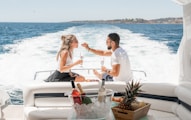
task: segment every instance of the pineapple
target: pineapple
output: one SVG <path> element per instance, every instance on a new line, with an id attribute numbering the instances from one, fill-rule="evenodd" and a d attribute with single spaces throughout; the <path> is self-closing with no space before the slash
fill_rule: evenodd
<path id="1" fill-rule="evenodd" d="M 140 82 L 136 82 L 132 81 L 128 83 L 127 82 L 127 87 L 125 89 L 124 98 L 123 96 L 123 101 L 120 102 L 118 106 L 119 108 L 129 110 L 134 110 L 133 103 L 135 106 L 136 100 L 136 98 L 141 91 L 142 93 L 142 90 L 140 89 L 142 85 L 141 86 Z"/>

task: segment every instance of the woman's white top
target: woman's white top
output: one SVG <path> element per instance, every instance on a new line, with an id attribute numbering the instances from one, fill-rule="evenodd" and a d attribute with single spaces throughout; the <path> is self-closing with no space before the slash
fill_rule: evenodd
<path id="1" fill-rule="evenodd" d="M 72 58 L 70 57 L 69 52 L 67 57 L 65 66 L 72 64 L 73 62 Z M 60 54 L 58 60 L 58 65 L 57 70 L 60 71 L 60 61 L 61 63 Z M 69 70 L 65 71 L 63 71 L 67 73 L 71 71 Z M 73 56 L 72 53 L 71 55 Z"/>

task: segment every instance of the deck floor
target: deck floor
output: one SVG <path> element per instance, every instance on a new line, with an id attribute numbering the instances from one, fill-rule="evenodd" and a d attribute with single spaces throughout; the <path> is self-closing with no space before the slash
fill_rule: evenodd
<path id="1" fill-rule="evenodd" d="M 23 105 L 11 105 L 7 106 L 4 110 L 3 109 L 4 115 L 5 120 L 24 120 L 24 115 L 23 117 L 24 113 L 23 111 L 24 109 Z"/>
<path id="2" fill-rule="evenodd" d="M 6 119 L 1 119 L 0 117 L 0 120 L 24 120 L 24 109 L 23 105 L 10 105 L 3 110 L 4 114 L 4 118 Z M 146 115 L 148 116 L 141 119 L 142 120 L 153 120 L 152 115 Z M 62 119 L 48 119 L 51 120 L 64 120 Z M 0 115 L 1 117 L 1 113 Z"/>

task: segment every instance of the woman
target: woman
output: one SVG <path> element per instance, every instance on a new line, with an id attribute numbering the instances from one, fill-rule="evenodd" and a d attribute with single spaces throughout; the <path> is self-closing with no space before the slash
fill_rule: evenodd
<path id="1" fill-rule="evenodd" d="M 78 82 L 83 81 L 85 81 L 85 79 L 84 77 L 72 72 L 71 73 L 71 68 L 77 65 L 82 64 L 83 61 L 82 60 L 78 60 L 74 62 L 73 61 L 73 50 L 74 48 L 78 48 L 78 41 L 75 35 L 64 35 L 61 37 L 62 43 L 61 47 L 57 55 L 58 67 L 56 71 L 50 76 L 49 76 L 47 80 L 44 81 L 48 82 L 52 82 L 69 81 L 74 80 Z"/>

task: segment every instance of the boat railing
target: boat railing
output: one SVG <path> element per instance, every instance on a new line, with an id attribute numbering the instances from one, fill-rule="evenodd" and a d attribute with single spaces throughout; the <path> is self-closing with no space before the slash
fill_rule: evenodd
<path id="1" fill-rule="evenodd" d="M 70 69 L 75 72 L 75 71 L 80 74 L 79 71 L 87 71 L 87 74 L 85 75 L 89 75 L 93 69 L 100 70 L 102 69 L 99 68 L 73 68 L 75 69 Z M 49 75 L 53 73 L 55 70 L 46 70 L 42 71 L 39 71 L 35 72 L 34 79 L 35 81 L 37 77 L 40 73 L 41 74 L 45 73 L 45 75 Z M 132 70 L 133 74 L 140 73 L 141 73 L 141 77 L 142 77 L 146 78 L 147 76 L 146 72 L 142 70 Z M 138 75 L 133 75 L 136 76 Z M 84 75 L 84 72 L 83 73 Z"/>

